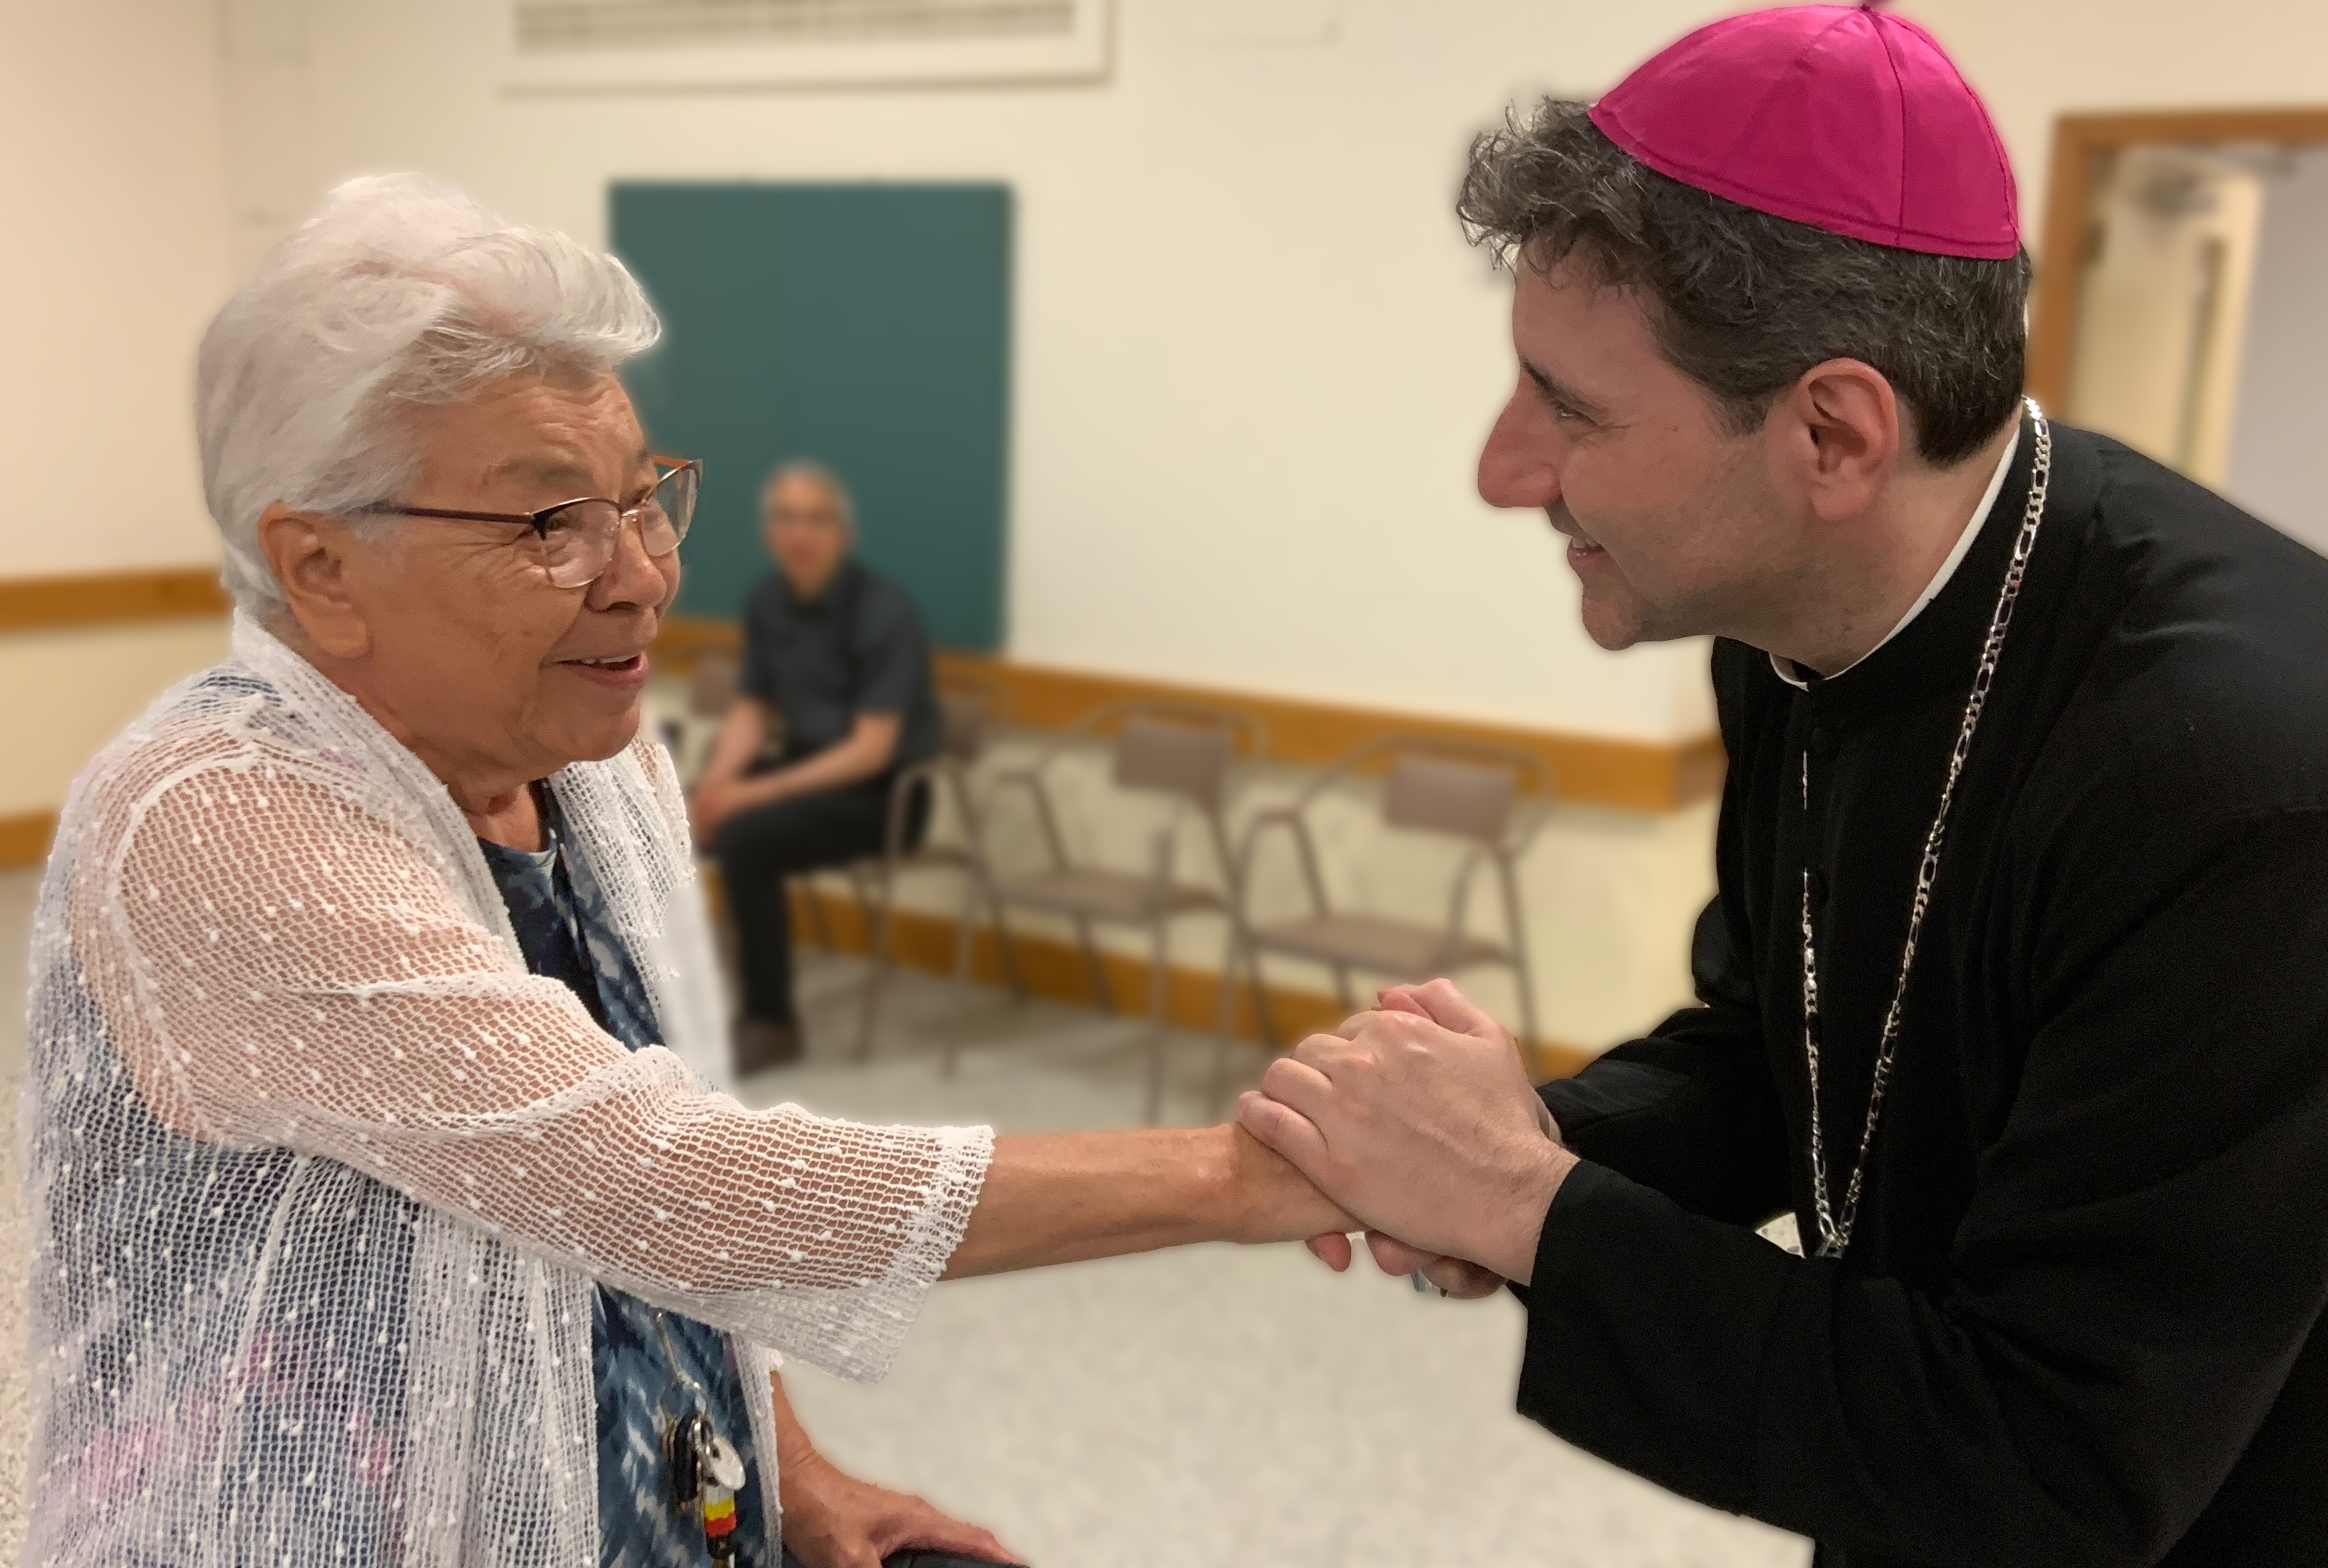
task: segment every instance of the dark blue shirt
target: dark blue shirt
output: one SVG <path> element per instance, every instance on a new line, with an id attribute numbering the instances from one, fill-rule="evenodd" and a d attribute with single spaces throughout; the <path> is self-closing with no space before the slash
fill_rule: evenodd
<path id="1" fill-rule="evenodd" d="M 936 755 L 943 739 L 942 722 L 934 693 L 929 647 L 918 610 L 903 589 L 851 559 L 845 561 L 813 599 L 799 598 L 781 572 L 771 572 L 755 589 L 746 606 L 739 690 L 774 709 L 782 723 L 784 753 L 793 758 L 821 752 L 848 738 L 859 714 L 896 714 L 901 726 L 892 765 L 901 767 Z"/>
<path id="2" fill-rule="evenodd" d="M 674 1419 L 696 1408 L 697 1398 L 673 1369 L 672 1357 L 709 1398 L 708 1414 L 746 1462 L 748 1482 L 737 1495 L 737 1562 L 747 1568 L 772 1568 L 777 1560 L 769 1540 L 741 1375 L 724 1335 L 706 1325 L 602 1285 L 594 1293 L 594 1370 L 597 1422 L 601 1568 L 701 1568 L 710 1561 L 699 1519 L 677 1513 L 671 1504 L 662 1435 Z M 564 854 L 553 809 L 544 803 L 548 850 L 530 853 L 480 840 L 530 972 L 565 982 L 608 1032 L 633 1051 L 660 1041 L 661 1032 L 637 969 L 614 933 L 601 893 L 582 866 Z"/>

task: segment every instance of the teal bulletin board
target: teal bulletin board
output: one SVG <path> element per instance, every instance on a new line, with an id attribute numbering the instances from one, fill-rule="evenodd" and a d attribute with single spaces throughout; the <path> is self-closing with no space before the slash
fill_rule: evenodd
<path id="1" fill-rule="evenodd" d="M 624 372 L 654 449 L 706 460 L 705 485 L 697 521 L 685 546 L 680 613 L 732 618 L 770 565 L 757 534 L 757 489 L 767 470 L 787 457 L 812 457 L 841 474 L 857 499 L 859 556 L 914 596 L 937 645 L 988 652 L 1000 647 L 1007 486 L 1011 192 L 1000 184 L 812 184 L 615 183 L 611 189 L 613 249 L 638 276 L 664 322 L 664 340 Z"/>

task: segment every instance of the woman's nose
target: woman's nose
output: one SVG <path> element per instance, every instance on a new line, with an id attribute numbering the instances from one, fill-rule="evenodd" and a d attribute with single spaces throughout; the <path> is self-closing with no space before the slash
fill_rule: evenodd
<path id="1" fill-rule="evenodd" d="M 1532 387 L 1523 384 L 1503 408 L 1489 433 L 1478 462 L 1478 492 L 1489 504 L 1505 508 L 1544 508 L 1560 499 L 1559 462 L 1562 442 L 1549 415 Z"/>
<path id="2" fill-rule="evenodd" d="M 606 569 L 590 585 L 589 601 L 594 608 L 605 609 L 627 603 L 660 609 L 671 593 L 676 574 L 676 550 L 659 559 L 648 554 L 644 545 L 641 521 L 636 514 L 626 514 L 619 526 Z"/>

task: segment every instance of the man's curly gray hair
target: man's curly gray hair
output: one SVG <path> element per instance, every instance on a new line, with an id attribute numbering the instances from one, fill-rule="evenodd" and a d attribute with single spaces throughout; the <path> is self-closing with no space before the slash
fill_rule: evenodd
<path id="1" fill-rule="evenodd" d="M 1882 373 L 1910 413 L 1917 449 L 1928 462 L 1945 466 L 1968 458 L 2017 414 L 2023 383 L 2030 258 L 1988 260 L 1930 255 L 1871 244 L 1750 209 L 1676 181 L 1632 158 L 1591 122 L 1585 103 L 1550 99 L 1476 139 L 1457 204 L 1469 237 L 1503 259 L 1549 270 L 1572 260 L 1592 282 L 1637 291 L 1666 360 L 1713 395 L 1737 434 L 1759 427 L 1777 398 L 1812 367 L 1830 358 L 1855 358 Z"/>
<path id="2" fill-rule="evenodd" d="M 461 402 L 493 380 L 521 371 L 561 375 L 599 375 L 652 344 L 661 325 L 639 285 L 621 263 L 557 231 L 507 221 L 455 189 L 416 174 L 352 179 L 331 191 L 318 211 L 273 251 L 211 322 L 197 355 L 196 418 L 207 504 L 225 540 L 224 584 L 244 609 L 264 614 L 281 604 L 280 589 L 258 546 L 255 525 L 269 503 L 343 515 L 399 497 L 416 474 L 417 438 L 402 410 Z"/>

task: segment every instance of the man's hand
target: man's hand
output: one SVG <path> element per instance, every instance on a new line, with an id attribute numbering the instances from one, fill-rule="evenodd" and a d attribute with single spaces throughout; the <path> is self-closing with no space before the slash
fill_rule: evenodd
<path id="1" fill-rule="evenodd" d="M 1244 1096 L 1241 1120 L 1255 1137 L 1281 1153 L 1331 1198 L 1369 1227 L 1405 1244 L 1394 1258 L 1437 1256 L 1468 1262 L 1523 1283 L 1530 1277 L 1542 1217 L 1575 1157 L 1562 1147 L 1508 1033 L 1444 980 L 1384 996 L 1386 1010 L 1356 1016 L 1335 1035 L 1312 1036 L 1265 1073 L 1262 1093 Z"/>
<path id="2" fill-rule="evenodd" d="M 1419 1275 L 1450 1298 L 1471 1300 L 1492 1294 L 1504 1287 L 1506 1280 L 1485 1267 L 1461 1259 L 1422 1252 L 1380 1232 L 1365 1232 L 1361 1236 L 1381 1272 L 1394 1275 Z M 1355 1257 L 1349 1235 L 1331 1233 L 1309 1238 L 1309 1250 L 1338 1272 L 1347 1271 Z"/>
<path id="3" fill-rule="evenodd" d="M 878 1568 L 886 1556 L 909 1549 L 931 1550 L 1002 1563 L 1019 1563 L 990 1532 L 949 1517 L 921 1498 L 887 1490 L 845 1474 L 816 1453 L 799 1458 L 786 1457 L 779 1466 L 784 1545 L 808 1568 Z"/>
<path id="4" fill-rule="evenodd" d="M 731 812 L 727 800 L 728 786 L 723 782 L 707 778 L 688 796 L 687 804 L 693 841 L 699 849 L 709 850 L 716 841 L 720 825 Z"/>

